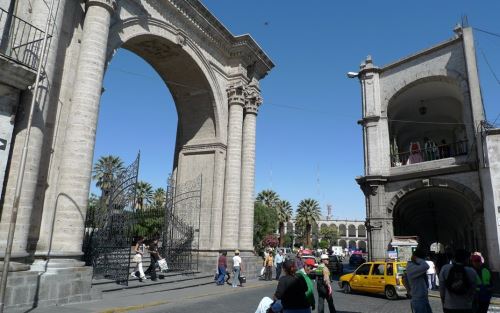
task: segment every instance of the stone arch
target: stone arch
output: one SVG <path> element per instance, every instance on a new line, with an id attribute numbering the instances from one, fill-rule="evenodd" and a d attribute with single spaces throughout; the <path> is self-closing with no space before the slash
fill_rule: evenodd
<path id="1" fill-rule="evenodd" d="M 352 224 L 351 223 L 348 227 L 348 237 L 356 237 L 356 226 Z"/>
<path id="2" fill-rule="evenodd" d="M 429 248 L 432 243 L 437 242 L 453 248 L 462 248 L 486 251 L 484 240 L 483 212 L 481 199 L 469 188 L 452 180 L 435 178 L 416 181 L 405 186 L 393 197 L 388 206 L 388 213 L 393 215 L 394 236 L 418 236 L 420 242 Z"/>
<path id="3" fill-rule="evenodd" d="M 221 115 L 226 109 L 224 105 L 226 97 L 209 62 L 200 49 L 184 32 L 163 21 L 150 18 L 144 20 L 137 17 L 131 17 L 111 27 L 108 41 L 107 64 L 111 61 L 113 56 L 119 48 L 125 48 L 145 59 L 158 73 L 164 80 L 170 91 L 176 103 L 179 116 L 179 123 L 181 123 L 182 109 L 179 108 L 179 102 L 190 102 L 185 96 L 187 90 L 191 89 L 189 98 L 199 101 L 196 97 L 204 97 L 204 106 L 212 118 L 213 128 L 209 137 L 213 140 L 226 138 L 225 124 Z M 183 60 L 191 63 L 191 70 L 200 71 L 192 77 L 197 76 L 201 80 L 196 83 L 174 82 L 169 84 L 170 79 L 158 69 L 162 65 L 156 64 L 146 55 L 148 51 L 152 53 L 163 53 L 166 58 L 170 57 L 174 54 L 178 54 Z M 148 46 L 139 48 L 141 42 L 148 42 Z M 202 140 L 210 138 L 198 138 Z"/>
<path id="4" fill-rule="evenodd" d="M 320 229 L 322 229 L 327 227 L 329 226 L 325 223 L 321 223 Z"/>
<path id="5" fill-rule="evenodd" d="M 342 239 L 339 239 L 338 241 L 338 245 L 342 247 L 344 250 L 347 246 L 346 240 Z"/>
<path id="6" fill-rule="evenodd" d="M 357 245 L 356 241 L 352 240 L 349 240 L 348 242 L 348 246 L 349 250 L 353 250 L 357 249 Z"/>
<path id="7" fill-rule="evenodd" d="M 362 240 L 358 241 L 358 248 L 363 252 L 367 252 L 367 248 L 366 241 Z"/>
<path id="8" fill-rule="evenodd" d="M 366 237 L 366 228 L 363 224 L 359 224 L 361 225 L 358 225 L 357 230 L 358 228 L 358 237 Z"/>
<path id="9" fill-rule="evenodd" d="M 347 228 L 345 224 L 340 224 L 339 227 L 339 236 L 342 237 L 346 237 L 347 235 Z"/>

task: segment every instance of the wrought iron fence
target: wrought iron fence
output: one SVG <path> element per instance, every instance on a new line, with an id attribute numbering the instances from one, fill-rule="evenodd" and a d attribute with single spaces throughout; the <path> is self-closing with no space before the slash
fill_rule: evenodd
<path id="1" fill-rule="evenodd" d="M 395 154 L 391 154 L 391 166 L 395 167 L 418 163 L 447 158 L 450 157 L 454 157 L 468 154 L 468 141 L 464 140 L 448 144 L 435 145 L 435 146 L 427 148 L 410 151 L 403 152 Z"/>
<path id="2" fill-rule="evenodd" d="M 20 63 L 33 69 L 36 69 L 38 62 L 38 56 L 41 48 L 44 35 L 44 31 L 0 8 L 0 54 L 16 62 Z"/>

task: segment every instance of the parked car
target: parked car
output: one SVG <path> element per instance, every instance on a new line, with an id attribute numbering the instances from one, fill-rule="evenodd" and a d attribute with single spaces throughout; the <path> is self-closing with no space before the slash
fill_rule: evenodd
<path id="1" fill-rule="evenodd" d="M 366 262 L 366 261 L 361 254 L 352 254 L 349 259 L 349 265 L 352 266 L 357 267 L 362 264 Z"/>
<path id="2" fill-rule="evenodd" d="M 327 266 L 330 271 L 331 274 L 337 274 L 341 275 L 343 272 L 343 265 L 341 260 L 339 256 L 334 255 L 330 255 L 329 258 L 329 262 Z"/>
<path id="3" fill-rule="evenodd" d="M 390 261 L 386 261 L 368 262 L 361 265 L 352 273 L 341 276 L 339 280 L 339 286 L 343 289 L 345 293 L 350 293 L 354 291 L 383 294 L 390 300 L 394 300 L 400 297 L 405 297 L 407 292 L 402 279 L 403 273 L 406 268 L 407 263 L 392 260 Z"/>

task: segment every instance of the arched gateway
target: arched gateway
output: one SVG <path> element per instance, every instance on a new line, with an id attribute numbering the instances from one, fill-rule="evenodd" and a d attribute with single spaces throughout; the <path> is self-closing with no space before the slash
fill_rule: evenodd
<path id="1" fill-rule="evenodd" d="M 234 36 L 197 0 L 94 0 L 80 1 L 60 0 L 45 70 L 48 82 L 35 117 L 37 130 L 32 139 L 24 189 L 14 241 L 13 256 L 21 264 L 32 264 L 31 271 L 73 269 L 81 266 L 83 228 L 87 206 L 100 98 L 105 70 L 117 49 L 128 49 L 145 60 L 160 74 L 172 94 L 178 114 L 178 124 L 173 169 L 173 175 L 178 185 L 203 175 L 199 235 L 199 248 L 202 264 L 204 256 L 212 271 L 213 258 L 220 249 L 240 249 L 244 255 L 253 251 L 253 205 L 256 119 L 261 100 L 259 82 L 275 66 L 250 35 Z M 0 251 L 4 250 L 13 197 L 17 168 L 26 116 L 22 116 L 15 126 L 16 139 L 12 151 L 10 168 L 6 175 L 0 235 Z M 47 20 L 48 12 L 43 0 L 34 0 L 34 9 L 26 10 L 21 2 L 19 12 L 35 12 L 23 17 L 38 26 Z M 63 302 L 75 295 L 69 294 Z"/>

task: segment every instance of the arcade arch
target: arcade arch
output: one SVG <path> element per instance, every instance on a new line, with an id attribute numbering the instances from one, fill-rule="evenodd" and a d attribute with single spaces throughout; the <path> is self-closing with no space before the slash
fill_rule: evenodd
<path id="1" fill-rule="evenodd" d="M 339 236 L 344 237 L 347 235 L 347 228 L 345 224 L 340 224 L 339 227 Z"/>
<path id="2" fill-rule="evenodd" d="M 342 239 L 341 238 L 338 242 L 338 245 L 342 247 L 344 250 L 347 246 L 346 240 Z"/>
<path id="3" fill-rule="evenodd" d="M 361 240 L 359 241 L 358 242 L 358 249 L 362 251 L 363 252 L 367 252 L 367 249 L 366 242 L 362 240 Z"/>
<path id="4" fill-rule="evenodd" d="M 358 231 L 358 237 L 366 237 L 366 227 L 363 225 L 359 225 L 357 229 Z"/>
<path id="5" fill-rule="evenodd" d="M 352 224 L 351 223 L 348 227 L 348 237 L 356 237 L 356 226 Z"/>
<path id="6" fill-rule="evenodd" d="M 356 241 L 352 240 L 349 240 L 348 242 L 348 246 L 349 250 L 353 250 L 357 249 L 357 246 Z"/>
<path id="7" fill-rule="evenodd" d="M 430 249 L 432 244 L 436 243 L 453 248 L 464 248 L 470 251 L 476 250 L 485 251 L 481 203 L 479 199 L 471 190 L 464 186 L 454 182 L 437 179 L 429 182 L 426 187 L 419 184 L 413 184 L 405 188 L 406 192 L 401 192 L 401 197 L 394 206 L 393 215 L 394 236 L 418 236 L 420 242 Z"/>

